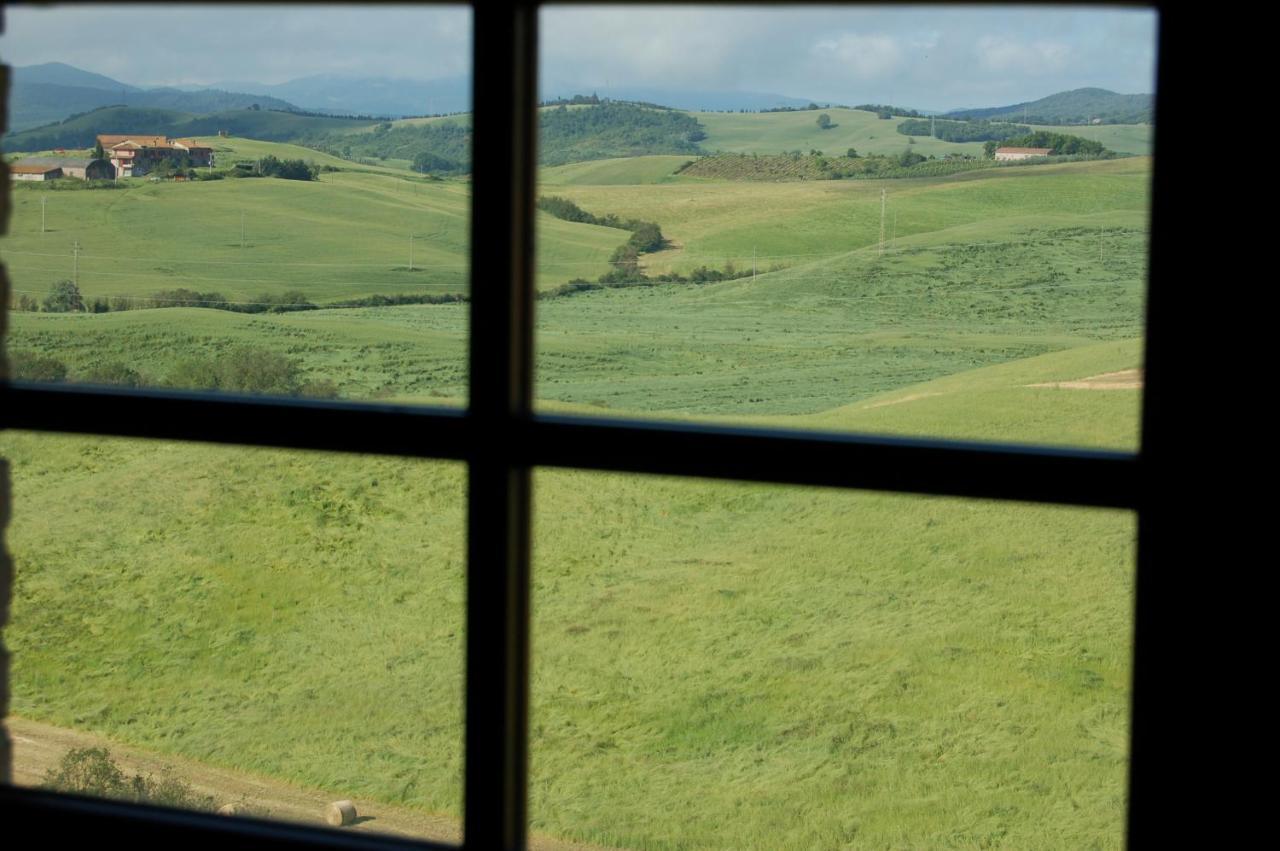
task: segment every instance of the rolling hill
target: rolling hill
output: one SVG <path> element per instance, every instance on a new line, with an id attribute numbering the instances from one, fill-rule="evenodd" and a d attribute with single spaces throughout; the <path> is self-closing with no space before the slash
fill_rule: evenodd
<path id="1" fill-rule="evenodd" d="M 61 63 L 38 65 L 13 68 L 9 98 L 9 126 L 11 134 L 61 121 L 75 115 L 106 106 L 124 106 L 137 109 L 160 109 L 202 114 L 250 108 L 254 103 L 263 109 L 289 110 L 296 108 L 285 100 L 240 92 L 214 89 L 186 90 L 162 87 L 143 89 Z"/>
<path id="2" fill-rule="evenodd" d="M 132 133 L 166 135 L 172 137 L 211 136 L 225 130 L 230 135 L 270 141 L 292 141 L 336 130 L 347 130 L 371 125 L 373 121 L 302 114 L 288 111 L 243 109 L 200 115 L 178 110 L 109 106 L 70 118 L 56 124 L 14 133 L 5 139 L 6 151 L 40 151 L 58 148 L 91 148 L 99 133 Z"/>
<path id="3" fill-rule="evenodd" d="M 1076 124 L 1088 124 L 1096 118 L 1105 124 L 1148 124 L 1154 122 L 1154 96 L 1149 94 L 1121 94 L 1098 88 L 1082 88 L 1050 95 L 1038 100 L 997 107 L 956 110 L 946 113 L 947 117 L 1053 125 Z"/>

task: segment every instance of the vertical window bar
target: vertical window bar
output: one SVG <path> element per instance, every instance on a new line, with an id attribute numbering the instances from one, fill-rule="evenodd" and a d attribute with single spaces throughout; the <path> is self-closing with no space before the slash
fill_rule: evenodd
<path id="1" fill-rule="evenodd" d="M 474 5 L 470 371 L 469 418 L 476 448 L 469 461 L 464 843 L 467 848 L 524 850 L 527 815 L 527 736 L 529 663 L 530 469 L 515 462 L 512 444 L 532 405 L 533 211 L 536 153 L 536 4 Z"/>
<path id="2" fill-rule="evenodd" d="M 1173 480 L 1172 460 L 1179 451 L 1171 426 L 1185 418 L 1185 411 L 1172 409 L 1174 375 L 1189 374 L 1176 360 L 1178 352 L 1170 336 L 1185 309 L 1175 294 L 1185 289 L 1180 278 L 1192 279 L 1185 253 L 1178 250 L 1180 220 L 1173 215 L 1172 198 L 1186 199 L 1187 187 L 1172 185 L 1169 163 L 1181 161 L 1180 152 L 1190 155 L 1187 142 L 1178 138 L 1176 96 L 1198 80 L 1174 66 L 1175 42 L 1193 42 L 1168 4 L 1157 5 L 1157 67 L 1155 97 L 1157 123 L 1154 129 L 1150 211 L 1141 428 L 1138 525 L 1130 721 L 1130 742 L 1126 848 L 1153 846 L 1170 803 L 1164 784 L 1184 770 L 1185 753 L 1171 758 L 1169 743 L 1157 740 L 1162 715 L 1167 726 L 1169 703 L 1158 694 L 1160 683 L 1170 681 L 1169 658 L 1184 658 L 1170 647 L 1175 619 L 1185 614 L 1173 610 L 1172 590 L 1178 578 L 1169 571 L 1185 558 L 1185 552 L 1174 552 L 1174 540 L 1185 546 L 1185 530 L 1169 512 L 1176 501 L 1169 496 L 1186 486 Z M 1167 261 L 1176 258 L 1176 268 Z"/>

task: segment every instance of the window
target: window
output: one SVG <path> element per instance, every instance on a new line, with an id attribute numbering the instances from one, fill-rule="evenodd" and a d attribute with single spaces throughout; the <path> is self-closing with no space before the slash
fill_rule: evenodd
<path id="1" fill-rule="evenodd" d="M 474 161 L 486 164 L 473 177 L 472 232 L 489 238 L 471 240 L 471 280 L 487 282 L 471 294 L 468 410 L 332 402 L 6 384 L 0 392 L 0 425 L 5 428 L 458 460 L 466 462 L 468 490 L 464 843 L 469 848 L 522 848 L 526 845 L 532 498 L 532 473 L 535 467 L 561 467 L 994 499 L 1133 510 L 1138 514 L 1138 615 L 1128 837 L 1136 846 L 1153 830 L 1151 810 L 1160 764 L 1153 736 L 1154 657 L 1165 623 L 1151 603 L 1164 597 L 1153 563 L 1172 554 L 1174 529 L 1168 513 L 1175 413 L 1168 397 L 1177 293 L 1171 288 L 1152 293 L 1148 306 L 1147 383 L 1140 454 L 816 433 L 797 434 L 763 428 L 614 421 L 533 413 L 534 212 L 538 10 L 534 3 L 481 8 L 475 17 Z M 399 847 L 397 840 L 331 835 L 294 827 L 245 823 L 4 788 L 0 812 L 45 817 L 49 839 L 70 839 L 112 829 L 159 843 L 252 843 L 262 847 Z M 1171 186 L 1166 149 L 1190 145 L 1161 137 L 1162 167 L 1156 171 L 1151 276 L 1173 275 L 1176 255 Z M 1160 112 L 1165 127 L 1179 119 L 1169 94 L 1178 89 L 1171 60 L 1186 34 L 1172 12 L 1161 20 Z M 4 594 L 13 586 L 8 563 Z"/>

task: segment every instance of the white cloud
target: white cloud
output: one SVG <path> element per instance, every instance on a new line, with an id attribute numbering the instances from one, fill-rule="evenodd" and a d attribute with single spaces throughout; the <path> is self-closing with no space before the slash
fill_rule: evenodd
<path id="1" fill-rule="evenodd" d="M 904 53 L 897 39 L 883 34 L 864 35 L 856 33 L 843 33 L 836 37 L 821 39 L 813 45 L 810 52 L 823 68 L 833 71 L 843 68 L 857 79 L 862 79 L 886 76 L 898 70 L 903 65 Z"/>
<path id="2" fill-rule="evenodd" d="M 1024 42 L 1002 36 L 986 35 L 978 39 L 975 49 L 980 65 L 987 70 L 997 72 L 1016 72 L 1031 75 L 1059 73 L 1067 68 L 1073 55 L 1070 45 L 1044 40 Z"/>

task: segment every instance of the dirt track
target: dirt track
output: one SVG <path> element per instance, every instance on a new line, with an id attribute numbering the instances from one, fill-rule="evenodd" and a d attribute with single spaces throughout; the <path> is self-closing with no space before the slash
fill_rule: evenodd
<path id="1" fill-rule="evenodd" d="M 1033 387 L 1049 387 L 1061 389 L 1092 390 L 1121 390 L 1142 389 L 1143 383 L 1143 370 L 1139 368 L 1107 373 L 1076 380 L 1033 384 L 1026 386 Z"/>
<path id="2" fill-rule="evenodd" d="M 124 772 L 159 774 L 167 768 L 201 794 L 213 796 L 219 805 L 244 800 L 267 810 L 267 817 L 325 827 L 324 811 L 329 802 L 349 796 L 343 794 L 303 789 L 278 781 L 209 766 L 179 757 L 161 756 L 89 734 L 11 716 L 5 722 L 13 742 L 13 783 L 20 786 L 40 786 L 47 772 L 71 748 L 106 747 Z M 449 817 L 431 815 L 357 798 L 353 799 L 360 817 L 356 824 L 341 830 L 369 831 L 441 841 L 461 842 L 459 822 Z M 533 837 L 529 846 L 536 851 L 604 851 L 599 847 Z"/>

